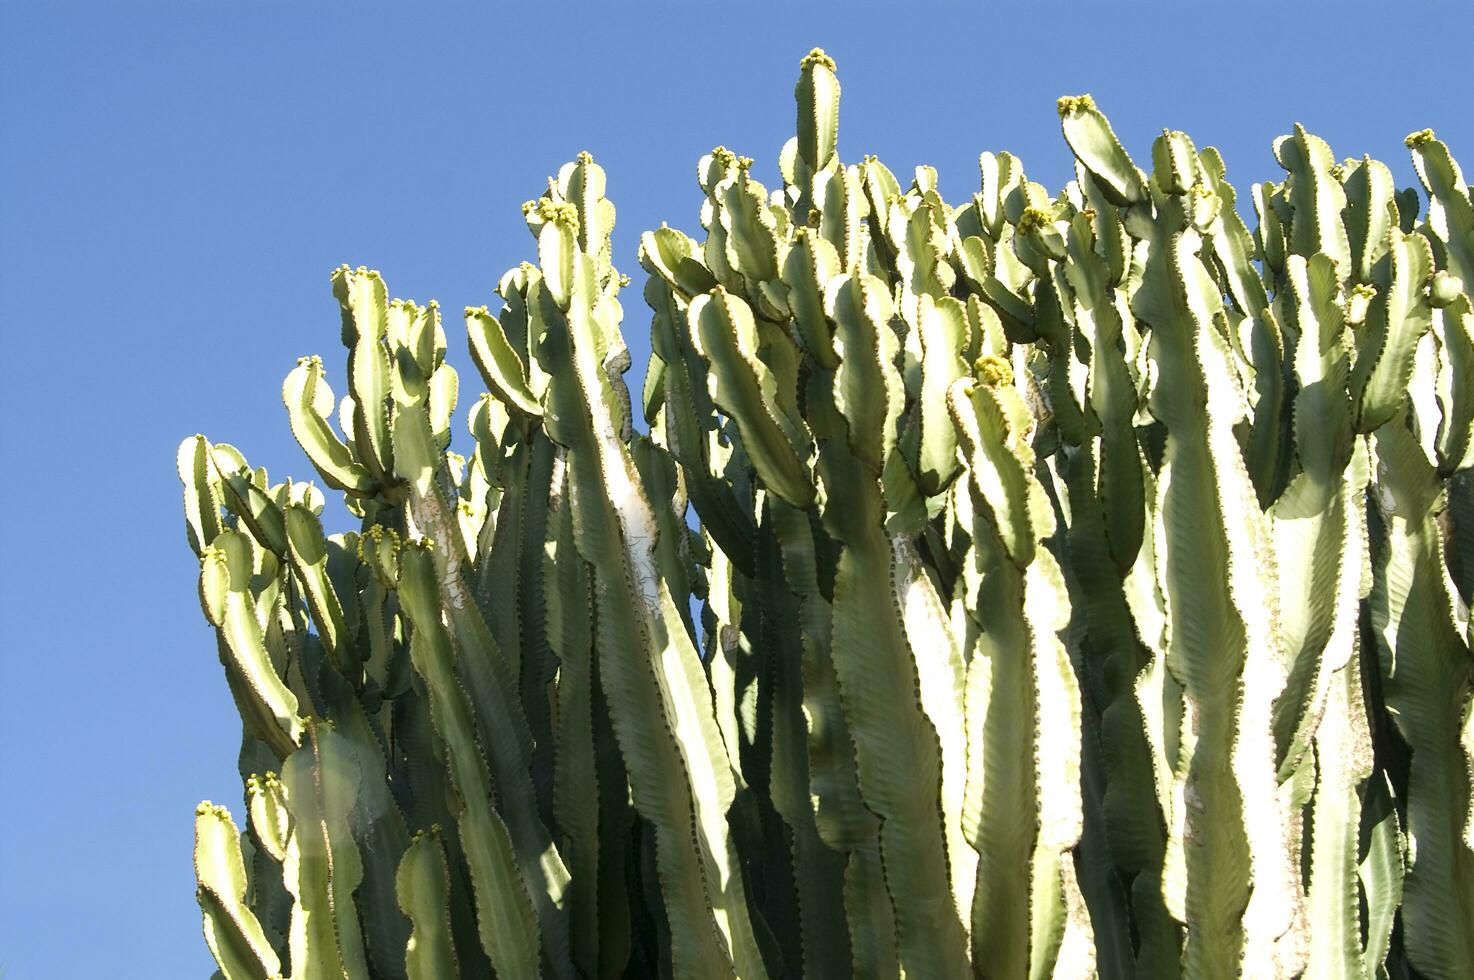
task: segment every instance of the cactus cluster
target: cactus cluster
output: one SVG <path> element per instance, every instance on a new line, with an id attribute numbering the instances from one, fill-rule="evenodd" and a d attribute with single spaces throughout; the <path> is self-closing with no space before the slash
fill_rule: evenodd
<path id="1" fill-rule="evenodd" d="M 272 482 L 232 447 L 192 436 L 178 454 L 202 603 L 244 723 L 245 830 L 219 805 L 198 808 L 195 857 L 206 938 L 224 977 L 901 977 L 1474 977 L 1474 735 L 1470 609 L 1474 578 L 1474 210 L 1458 165 L 1428 130 L 1407 138 L 1427 204 L 1370 157 L 1343 160 L 1301 127 L 1273 145 L 1285 178 L 1251 187 L 1251 232 L 1217 151 L 1165 130 L 1140 170 L 1088 95 L 1058 102 L 1075 178 L 1053 196 L 1008 153 L 982 153 L 980 190 L 959 206 L 944 201 L 928 166 L 904 184 L 876 158 L 840 162 L 835 64 L 818 50 L 803 59 L 779 189 L 758 184 L 750 160 L 719 147 L 699 161 L 701 239 L 664 225 L 640 238 L 654 348 L 642 393 L 632 400 L 604 171 L 583 153 L 523 209 L 538 257 L 501 277 L 497 306 L 466 309 L 471 354 L 489 390 L 469 411 L 470 455 L 449 450 L 458 389 L 437 307 L 393 299 L 375 271 L 336 271 L 349 394 L 337 401 L 318 358 L 303 358 L 283 386 L 291 427 L 324 484 L 342 492 L 361 529 L 326 535 L 315 485 Z"/>

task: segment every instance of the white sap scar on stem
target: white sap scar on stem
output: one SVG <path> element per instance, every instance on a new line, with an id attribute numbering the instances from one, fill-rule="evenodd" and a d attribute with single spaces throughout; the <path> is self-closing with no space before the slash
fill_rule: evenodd
<path id="1" fill-rule="evenodd" d="M 444 560 L 436 562 L 438 583 L 441 592 L 456 611 L 464 611 L 468 606 L 470 598 L 460 574 L 460 558 L 456 548 L 451 546 L 452 534 L 460 534 L 459 529 L 450 527 L 443 502 L 438 497 L 432 498 L 438 491 L 433 487 L 425 494 L 412 484 L 410 494 L 411 506 L 406 513 L 410 537 L 429 538 L 433 552 Z"/>
<path id="2" fill-rule="evenodd" d="M 634 466 L 617 434 L 597 388 L 587 399 L 595 433 L 599 463 L 608 496 L 624 534 L 625 554 L 642 598 L 646 632 L 659 646 L 659 668 L 655 673 L 664 706 L 678 730 L 700 726 L 699 706 L 687 685 L 668 681 L 685 673 L 683 658 L 687 654 L 664 626 L 663 601 L 667 601 L 652 556 L 657 530 L 653 513 L 630 469 Z M 695 754 L 704 751 L 705 738 L 677 738 L 677 746 L 685 761 L 693 792 L 693 801 L 706 855 L 721 877 L 714 884 L 717 895 L 726 895 L 733 873 L 724 836 L 725 808 L 731 794 L 723 794 L 711 759 L 699 760 Z M 725 903 L 712 902 L 712 912 L 730 951 L 732 944 L 732 924 Z M 703 819 L 704 801 L 716 800 L 723 810 L 715 819 Z"/>

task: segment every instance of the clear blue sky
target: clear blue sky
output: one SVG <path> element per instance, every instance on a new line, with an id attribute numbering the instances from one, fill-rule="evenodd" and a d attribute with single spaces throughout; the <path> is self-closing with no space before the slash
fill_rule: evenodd
<path id="1" fill-rule="evenodd" d="M 755 158 L 769 186 L 794 117 L 792 89 L 800 56 L 820 44 L 837 59 L 844 92 L 839 146 L 846 161 L 875 152 L 900 176 L 924 161 L 940 168 L 943 195 L 956 202 L 976 189 L 978 152 L 1009 148 L 1053 191 L 1071 172 L 1053 105 L 1060 94 L 1093 93 L 1140 164 L 1163 126 L 1220 148 L 1236 186 L 1278 175 L 1269 142 L 1300 120 L 1345 156 L 1371 152 L 1411 184 L 1402 136 L 1429 125 L 1474 167 L 1470 21 L 1455 3 L 1387 6 L 1103 3 L 921 6 L 822 3 L 801 11 L 760 4 L 578 7 L 460 5 L 291 3 L 0 3 L 0 454 L 5 484 L 0 532 L 0 971 L 7 980 L 207 976 L 212 966 L 200 935 L 190 862 L 193 804 L 205 797 L 242 809 L 235 761 L 240 729 L 195 592 L 197 566 L 184 538 L 173 452 L 194 431 L 235 444 L 274 475 L 312 476 L 286 426 L 279 385 L 299 354 L 322 352 L 340 394 L 344 369 L 328 272 L 341 262 L 379 267 L 397 296 L 441 300 L 465 395 L 481 390 L 465 354 L 460 306 L 489 302 L 499 272 L 532 253 L 518 208 L 564 160 L 587 148 L 606 169 L 618 216 L 616 264 L 637 277 L 636 236 L 663 221 L 697 232 L 694 161 L 718 142 Z M 625 327 L 639 374 L 648 346 L 648 316 L 632 290 Z"/>

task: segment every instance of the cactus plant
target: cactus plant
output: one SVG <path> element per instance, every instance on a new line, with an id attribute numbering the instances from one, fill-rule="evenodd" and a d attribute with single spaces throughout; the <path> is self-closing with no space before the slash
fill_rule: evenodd
<path id="1" fill-rule="evenodd" d="M 1337 162 L 1328 144 L 1299 127 L 1273 145 L 1286 177 L 1249 189 L 1258 227 L 1249 230 L 1219 153 L 1165 130 L 1140 170 L 1089 95 L 1058 101 L 1075 179 L 1053 196 L 1010 153 L 982 153 L 980 191 L 949 205 L 926 166 L 905 184 L 876 158 L 840 162 L 836 65 L 817 49 L 799 67 L 796 134 L 779 154 L 782 188 L 758 184 L 750 160 L 719 146 L 698 163 L 701 239 L 664 225 L 639 240 L 653 349 L 639 401 L 632 399 L 605 173 L 585 152 L 522 209 L 537 255 L 500 278 L 497 305 L 466 308 L 470 352 L 488 390 L 470 409 L 468 453 L 449 449 L 458 388 L 437 306 L 393 299 L 378 272 L 337 270 L 348 393 L 336 401 L 322 360 L 303 357 L 282 388 L 291 427 L 323 485 L 342 492 L 359 528 L 327 535 L 313 483 L 273 482 L 233 447 L 190 436 L 177 457 L 202 604 L 243 723 L 244 825 L 208 802 L 197 811 L 195 862 L 206 938 L 223 977 L 1078 977 L 1474 976 L 1474 625 L 1474 207 L 1457 163 L 1430 131 L 1407 138 L 1428 207 L 1370 156 Z"/>

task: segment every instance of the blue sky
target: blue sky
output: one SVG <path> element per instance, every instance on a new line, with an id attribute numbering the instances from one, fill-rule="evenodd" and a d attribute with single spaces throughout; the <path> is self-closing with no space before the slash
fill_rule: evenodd
<path id="1" fill-rule="evenodd" d="M 846 161 L 875 152 L 900 176 L 931 162 L 953 202 L 977 189 L 977 153 L 1005 148 L 1021 156 L 1030 176 L 1057 191 L 1071 171 L 1053 105 L 1058 95 L 1092 92 L 1140 164 L 1164 126 L 1221 149 L 1236 187 L 1279 175 L 1269 143 L 1299 120 L 1344 156 L 1369 153 L 1390 163 L 1401 187 L 1414 182 L 1401 137 L 1428 125 L 1474 166 L 1469 57 L 1474 30 L 1455 4 L 1400 4 L 1394 21 L 1377 6 L 1115 3 L 899 6 L 822 3 L 794 11 L 767 4 L 559 5 L 556 19 L 535 6 L 358 4 L 0 2 L 0 452 L 6 488 L 0 526 L 0 973 L 7 979 L 208 976 L 190 863 L 193 804 L 207 797 L 241 810 L 235 760 L 240 729 L 195 592 L 197 566 L 184 538 L 173 452 L 194 431 L 236 445 L 276 478 L 313 475 L 287 429 L 279 385 L 297 356 L 320 351 L 341 394 L 343 362 L 328 272 L 342 262 L 379 267 L 396 296 L 441 300 L 466 407 L 481 389 L 465 351 L 459 308 L 489 302 L 498 274 L 533 252 L 518 209 L 562 162 L 587 148 L 606 169 L 618 214 L 616 264 L 638 278 L 637 234 L 662 222 L 698 232 L 695 160 L 718 143 L 758 159 L 759 177 L 774 184 L 777 150 L 794 128 L 792 89 L 800 56 L 820 44 L 836 58 L 844 91 L 839 146 Z M 625 327 L 639 373 L 648 348 L 648 316 L 632 290 Z"/>

